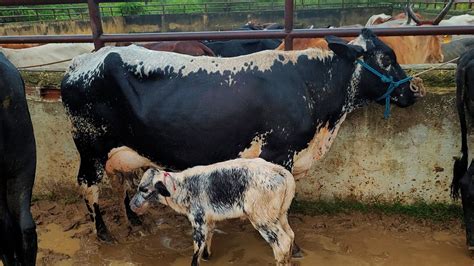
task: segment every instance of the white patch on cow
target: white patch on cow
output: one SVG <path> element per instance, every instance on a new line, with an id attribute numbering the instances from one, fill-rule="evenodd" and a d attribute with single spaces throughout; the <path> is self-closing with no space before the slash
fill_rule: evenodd
<path id="1" fill-rule="evenodd" d="M 294 163 L 292 171 L 293 175 L 297 178 L 303 176 L 311 167 L 314 161 L 319 160 L 324 156 L 329 149 L 337 135 L 340 126 L 346 117 L 346 112 L 337 122 L 334 127 L 335 128 L 329 129 L 328 124 L 320 126 L 317 130 L 313 138 L 308 144 L 307 148 L 304 149 L 299 152 L 295 153 L 292 159 Z"/>
<path id="2" fill-rule="evenodd" d="M 239 153 L 239 157 L 242 158 L 255 158 L 259 157 L 262 151 L 263 146 L 266 144 L 265 140 L 266 136 L 271 132 L 266 132 L 268 133 L 261 134 L 253 138 L 253 139 L 249 146 L 245 149 Z"/>
<path id="3" fill-rule="evenodd" d="M 349 83 L 349 87 L 347 89 L 348 94 L 344 105 L 342 109 L 342 113 L 349 113 L 351 112 L 357 107 L 355 102 L 360 81 L 361 77 L 362 70 L 362 66 L 358 63 L 355 67 L 354 72 Z"/>
<path id="4" fill-rule="evenodd" d="M 213 73 L 235 75 L 241 71 L 250 70 L 254 70 L 262 72 L 270 70 L 273 65 L 277 62 L 285 64 L 295 64 L 300 56 L 306 56 L 310 59 L 326 60 L 333 56 L 332 52 L 316 48 L 299 51 L 283 51 L 269 50 L 243 56 L 228 58 L 222 58 L 202 56 L 196 57 L 168 52 L 156 51 L 152 51 L 142 47 L 133 45 L 126 47 L 105 47 L 92 54 L 75 57 L 67 72 L 69 76 L 67 81 L 70 83 L 83 79 L 89 84 L 94 79 L 103 76 L 103 66 L 105 58 L 112 53 L 117 53 L 125 64 L 136 67 L 135 75 L 141 77 L 145 77 L 158 70 L 165 70 L 176 74 L 180 73 L 183 77 L 201 70 L 209 74 Z"/>

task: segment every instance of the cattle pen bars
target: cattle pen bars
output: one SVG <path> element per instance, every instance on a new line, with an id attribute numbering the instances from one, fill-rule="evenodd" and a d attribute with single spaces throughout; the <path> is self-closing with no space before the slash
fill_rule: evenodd
<path id="1" fill-rule="evenodd" d="M 106 42 L 132 42 L 155 41 L 201 40 L 256 39 L 285 39 L 285 50 L 292 50 L 293 38 L 306 38 L 323 37 L 327 35 L 333 35 L 343 37 L 354 37 L 360 34 L 360 28 L 338 28 L 302 29 L 293 29 L 294 0 L 285 0 L 284 26 L 284 30 L 248 31 L 231 31 L 175 32 L 153 33 L 115 34 L 103 34 L 99 3 L 122 2 L 132 2 L 123 0 L 45 0 L 41 1 L 33 0 L 0 0 L 0 6 L 38 5 L 59 4 L 67 4 L 88 3 L 92 35 L 36 35 L 14 36 L 0 36 L 0 43 L 94 43 L 96 49 L 102 48 Z M 375 27 L 370 29 L 377 35 L 382 36 L 430 35 L 443 35 L 474 34 L 474 25 L 464 25 L 460 26 L 434 26 L 412 27 L 395 27 L 391 28 L 385 27 Z"/>

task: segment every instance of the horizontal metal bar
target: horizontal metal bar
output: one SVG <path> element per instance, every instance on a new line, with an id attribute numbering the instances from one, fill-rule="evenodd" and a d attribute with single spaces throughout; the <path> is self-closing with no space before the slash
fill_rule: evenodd
<path id="1" fill-rule="evenodd" d="M 93 39 L 91 35 L 26 35 L 22 36 L 0 36 L 0 43 L 92 43 Z"/>
<path id="2" fill-rule="evenodd" d="M 0 6 L 10 6 L 31 5 L 40 5 L 59 4 L 70 4 L 87 3 L 87 0 L 0 0 Z M 101 0 L 98 2 L 103 3 L 125 2 L 143 2 L 143 0 Z"/>
<path id="3" fill-rule="evenodd" d="M 133 42 L 156 41 L 183 40 L 217 40 L 240 39 L 284 39 L 288 34 L 281 30 L 267 30 L 265 31 L 227 31 L 215 32 L 211 31 L 205 32 L 178 32 L 156 33 L 113 34 L 104 34 L 99 38 L 105 42 Z M 445 35 L 474 34 L 474 26 L 428 26 L 414 27 L 395 27 L 385 28 L 375 27 L 371 28 L 376 35 L 383 36 L 428 35 Z M 92 42 L 92 37 L 89 35 L 32 35 L 28 36 L 0 36 L 0 43 L 55 43 L 78 42 Z M 357 36 L 360 32 L 361 28 L 322 28 L 320 29 L 295 29 L 288 35 L 294 38 L 304 38 L 323 37 L 327 35 L 346 36 Z"/>

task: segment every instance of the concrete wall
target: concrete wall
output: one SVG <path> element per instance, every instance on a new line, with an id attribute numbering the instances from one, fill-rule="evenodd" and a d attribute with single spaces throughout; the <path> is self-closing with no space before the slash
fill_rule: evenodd
<path id="1" fill-rule="evenodd" d="M 107 17 L 103 18 L 104 33 L 126 33 L 172 31 L 178 32 L 183 31 L 224 30 L 237 29 L 250 20 L 265 22 L 276 22 L 283 23 L 284 11 L 263 11 L 261 12 L 243 12 L 221 13 L 198 14 L 158 15 L 150 15 L 119 17 Z M 360 24 L 364 25 L 369 17 L 374 14 L 384 13 L 391 14 L 392 9 L 387 7 L 383 8 L 373 7 L 375 8 L 355 9 L 351 8 L 345 9 L 303 10 L 298 10 L 295 14 L 295 23 L 296 27 L 306 27 L 310 25 L 325 27 L 328 25 L 339 26 L 343 25 Z M 14 23 L 0 24 L 0 35 L 40 35 L 63 34 L 91 34 L 90 25 L 89 21 L 82 21 L 56 21 L 25 23 Z"/>
<path id="2" fill-rule="evenodd" d="M 455 94 L 454 88 L 430 88 L 427 96 L 412 107 L 405 109 L 392 107 L 392 115 L 389 120 L 383 120 L 383 107 L 374 104 L 350 114 L 343 124 L 339 134 L 326 157 L 315 164 L 307 177 L 297 181 L 297 197 L 301 199 L 330 199 L 335 197 L 368 200 L 375 198 L 386 200 L 401 200 L 407 202 L 422 199 L 431 202 L 449 202 L 449 187 L 452 170 L 453 156 L 459 155 L 459 132 L 456 112 L 454 106 Z M 73 187 L 78 169 L 79 158 L 70 133 L 70 124 L 66 116 L 61 102 L 45 102 L 36 97 L 29 97 L 29 104 L 37 142 L 38 164 L 35 194 L 40 195 L 64 186 Z"/>

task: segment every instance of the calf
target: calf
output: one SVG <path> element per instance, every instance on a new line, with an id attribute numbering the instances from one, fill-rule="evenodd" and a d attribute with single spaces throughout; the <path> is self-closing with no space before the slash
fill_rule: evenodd
<path id="1" fill-rule="evenodd" d="M 132 225 L 140 225 L 141 222 L 135 213 L 130 210 L 129 203 L 130 202 L 128 194 L 129 191 L 135 191 L 138 185 L 139 179 L 143 174 L 145 170 L 151 167 L 158 168 L 158 166 L 153 163 L 148 159 L 140 155 L 136 151 L 124 146 L 112 149 L 108 154 L 108 159 L 105 165 L 105 171 L 111 182 L 111 184 L 114 190 L 124 201 L 124 214 Z M 85 198 L 88 203 L 93 201 L 93 199 Z"/>
<path id="2" fill-rule="evenodd" d="M 454 164 L 453 175 L 453 179 L 451 187 L 451 193 L 453 198 L 458 198 L 461 190 L 461 194 L 466 232 L 466 240 L 469 250 L 474 250 L 474 186 L 473 180 L 474 172 L 474 159 L 471 163 L 467 171 L 468 161 L 467 129 L 467 125 L 465 113 L 465 109 L 468 109 L 470 115 L 473 116 L 472 101 L 474 98 L 474 49 L 463 53 L 458 62 L 456 77 L 457 89 L 456 102 L 461 128 L 461 136 L 462 144 L 461 149 L 462 157 L 456 160 Z"/>
<path id="3" fill-rule="evenodd" d="M 8 61 L 4 55 L 0 52 L 0 260 L 6 265 L 34 265 L 36 260 L 37 244 L 37 236 L 35 228 L 35 224 L 30 211 L 30 203 L 35 176 L 36 164 L 35 138 L 25 95 L 24 83 L 17 69 Z"/>
<path id="4" fill-rule="evenodd" d="M 177 173 L 170 173 L 153 168 L 146 171 L 141 180 L 137 194 L 133 198 L 130 203 L 132 210 L 140 214 L 144 212 L 151 202 L 156 201 L 169 206 L 176 211 L 187 216 L 193 227 L 194 253 L 191 266 L 198 265 L 201 256 L 206 260 L 210 255 L 213 230 L 215 222 L 234 218 L 247 217 L 255 228 L 270 245 L 273 250 L 277 265 L 289 265 L 294 234 L 288 223 L 287 212 L 295 193 L 295 183 L 292 174 L 284 168 L 261 159 L 237 159 L 214 164 L 207 166 L 199 166 Z"/>

